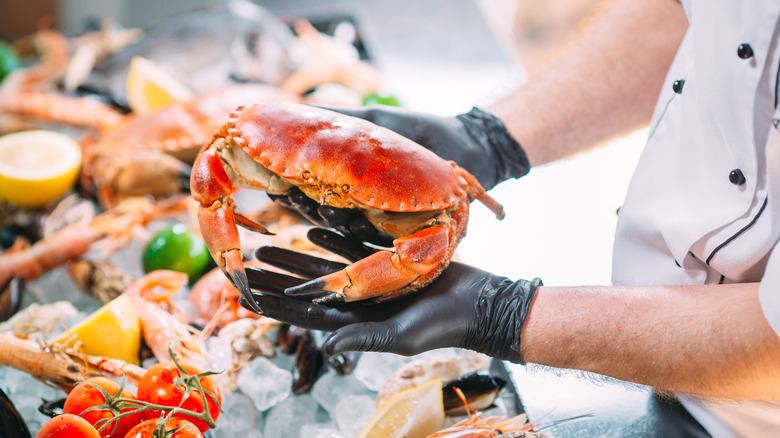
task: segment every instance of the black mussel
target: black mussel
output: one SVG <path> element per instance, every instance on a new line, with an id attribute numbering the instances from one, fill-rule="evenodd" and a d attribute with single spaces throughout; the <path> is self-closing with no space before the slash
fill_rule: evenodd
<path id="1" fill-rule="evenodd" d="M 346 352 L 335 355 L 326 357 L 328 365 L 335 370 L 338 375 L 346 375 L 352 373 L 356 367 L 362 352 Z"/>
<path id="2" fill-rule="evenodd" d="M 36 409 L 41 413 L 52 418 L 63 413 L 64 404 L 67 398 L 62 398 L 49 401 L 44 399 L 42 404 Z"/>
<path id="3" fill-rule="evenodd" d="M 110 91 L 98 88 L 99 87 L 83 84 L 76 87 L 75 94 L 80 97 L 88 97 L 100 101 L 100 102 L 113 107 L 124 114 L 128 114 L 132 111 L 128 104 L 124 102 L 120 102 Z"/>
<path id="4" fill-rule="evenodd" d="M 25 286 L 25 280 L 20 277 L 13 277 L 7 281 L 5 285 L 0 286 L 0 322 L 6 321 L 19 311 L 22 301 L 22 297 Z"/>
<path id="5" fill-rule="evenodd" d="M 277 345 L 281 352 L 288 355 L 293 354 L 297 351 L 300 340 L 303 337 L 306 330 L 300 327 L 287 324 L 282 324 L 278 330 L 277 339 Z"/>
<path id="6" fill-rule="evenodd" d="M 317 379 L 326 371 L 324 354 L 316 343 L 313 334 L 308 329 L 299 340 L 296 353 L 296 361 L 293 373 L 293 379 L 292 390 L 294 394 L 302 394 L 310 391 Z"/>
<path id="7" fill-rule="evenodd" d="M 8 396 L 0 388 L 0 438 L 31 438 L 31 434 L 22 417 Z"/>
<path id="8" fill-rule="evenodd" d="M 494 377 L 485 372 L 476 371 L 461 376 L 447 383 L 442 390 L 444 408 L 447 415 L 465 415 L 467 412 L 467 408 L 462 400 L 455 390 L 456 387 L 462 392 L 469 406 L 474 409 L 480 411 L 491 407 L 500 391 L 507 383 L 504 379 L 498 377 Z"/>

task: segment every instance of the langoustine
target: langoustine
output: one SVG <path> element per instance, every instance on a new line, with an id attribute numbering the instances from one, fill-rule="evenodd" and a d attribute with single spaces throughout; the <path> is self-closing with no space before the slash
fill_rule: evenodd
<path id="1" fill-rule="evenodd" d="M 161 303 L 169 300 L 172 295 L 180 291 L 187 283 L 187 275 L 180 272 L 164 270 L 156 270 L 133 282 L 123 294 L 129 297 L 139 318 L 141 329 L 141 334 L 146 344 L 159 361 L 170 360 L 169 349 L 174 355 L 192 360 L 206 351 L 201 338 L 196 336 L 197 330 L 176 317 L 173 313 L 162 307 Z"/>
<path id="2" fill-rule="evenodd" d="M 133 198 L 99 215 L 87 223 L 72 224 L 30 246 L 24 250 L 0 253 L 0 285 L 4 283 L 14 276 L 30 280 L 83 255 L 92 249 L 96 243 L 107 239 L 111 250 L 129 239 L 133 230 L 137 227 L 145 225 L 152 220 L 177 213 L 185 209 L 185 198 L 173 197 L 156 203 L 144 198 Z"/>
<path id="3" fill-rule="evenodd" d="M 23 338 L 11 333 L 0 333 L 0 365 L 12 367 L 30 374 L 35 377 L 58 387 L 68 392 L 80 382 L 91 376 L 104 376 L 125 377 L 130 383 L 137 384 L 144 372 L 144 368 L 115 359 L 98 356 L 83 355 L 76 348 L 65 348 L 58 345 Z"/>

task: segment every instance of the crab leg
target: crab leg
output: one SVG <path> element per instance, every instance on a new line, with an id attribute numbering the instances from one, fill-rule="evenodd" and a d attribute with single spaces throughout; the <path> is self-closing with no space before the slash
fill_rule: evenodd
<path id="1" fill-rule="evenodd" d="M 199 202 L 198 217 L 201 233 L 212 257 L 218 265 L 233 282 L 236 287 L 257 312 L 261 312 L 253 300 L 246 276 L 236 222 L 260 232 L 269 233 L 266 229 L 248 219 L 233 212 L 231 195 L 235 188 L 222 165 L 221 160 L 211 143 L 198 156 L 193 166 L 191 181 L 191 191 L 194 199 Z"/>
<path id="2" fill-rule="evenodd" d="M 340 271 L 314 279 L 303 284 L 286 289 L 285 294 L 292 296 L 312 296 L 327 290 L 331 293 L 324 297 L 315 299 L 314 302 L 347 302 L 379 297 L 383 300 L 400 296 L 419 286 L 424 285 L 446 267 L 454 247 L 450 242 L 448 227 L 437 225 L 394 240 L 395 252 L 385 250 L 377 252 L 348 266 Z"/>

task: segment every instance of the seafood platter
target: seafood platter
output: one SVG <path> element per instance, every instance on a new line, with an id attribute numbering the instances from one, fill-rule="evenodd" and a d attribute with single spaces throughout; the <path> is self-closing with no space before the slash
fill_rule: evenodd
<path id="1" fill-rule="evenodd" d="M 360 177 L 351 168 L 340 169 L 341 177 L 325 175 L 340 163 L 319 149 L 328 142 L 320 127 L 341 122 L 331 111 L 310 106 L 359 106 L 371 103 L 400 105 L 373 64 L 354 21 L 328 27 L 302 19 L 283 22 L 251 2 L 233 1 L 198 9 L 146 30 L 123 28 L 111 22 L 72 38 L 46 26 L 16 41 L 0 42 L 0 372 L 0 437 L 62 436 L 63 430 L 76 430 L 83 436 L 148 437 L 174 430 L 177 437 L 511 437 L 536 437 L 555 432 L 551 423 L 529 421 L 504 364 L 473 352 L 446 348 L 407 358 L 383 353 L 344 354 L 328 358 L 319 347 L 327 334 L 285 324 L 246 310 L 238 304 L 244 268 L 276 269 L 253 259 L 255 249 L 268 245 L 343 261 L 306 240 L 312 222 L 289 206 L 320 200 L 313 208 L 371 210 L 375 216 L 348 217 L 357 228 L 373 230 L 368 238 L 434 243 L 436 234 L 465 232 L 469 196 L 483 202 L 500 217 L 502 208 L 476 184 L 450 186 L 444 193 L 417 193 L 442 200 L 431 209 L 418 208 L 387 187 L 387 178 Z M 368 278 L 357 296 L 341 294 L 337 277 L 333 300 L 385 300 L 417 291 L 439 273 L 428 266 L 411 276 L 394 271 L 386 274 L 401 286 L 381 290 Z M 389 240 L 378 253 L 346 268 L 366 271 L 396 253 L 414 258 L 413 250 Z M 330 141 L 345 145 L 374 127 L 359 124 Z M 466 171 L 445 165 L 437 178 L 471 182 Z M 444 267 L 455 252 L 456 238 L 441 257 L 426 263 Z M 417 231 L 431 216 L 451 226 Z M 280 147 L 261 149 L 256 143 L 261 137 Z M 443 162 L 435 156 L 425 163 L 428 172 Z M 360 153 L 345 146 L 339 154 L 358 157 Z M 402 222 L 389 220 L 391 210 L 404 215 Z M 397 138 L 399 151 L 415 147 Z M 316 183 L 309 169 L 320 169 Z"/>

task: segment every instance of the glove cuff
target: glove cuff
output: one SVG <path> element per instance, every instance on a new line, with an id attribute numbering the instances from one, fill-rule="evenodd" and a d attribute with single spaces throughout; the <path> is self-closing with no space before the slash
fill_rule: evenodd
<path id="1" fill-rule="evenodd" d="M 508 360 L 515 363 L 525 364 L 521 351 L 521 332 L 537 289 L 542 285 L 542 280 L 536 277 L 533 281 L 519 280 L 515 282 L 502 277 L 495 277 L 495 281 L 488 281 L 480 295 L 477 305 L 478 312 L 477 325 L 478 332 L 471 338 L 474 342 L 480 344 L 473 349 L 497 358 Z"/>
<path id="2" fill-rule="evenodd" d="M 467 113 L 456 116 L 463 124 L 468 134 L 477 141 L 483 144 L 495 158 L 494 162 L 496 166 L 496 180 L 493 185 L 497 184 L 511 178 L 519 178 L 527 174 L 530 170 L 530 163 L 524 150 L 521 146 L 510 134 L 501 120 L 496 116 L 477 107 L 474 107 Z"/>

